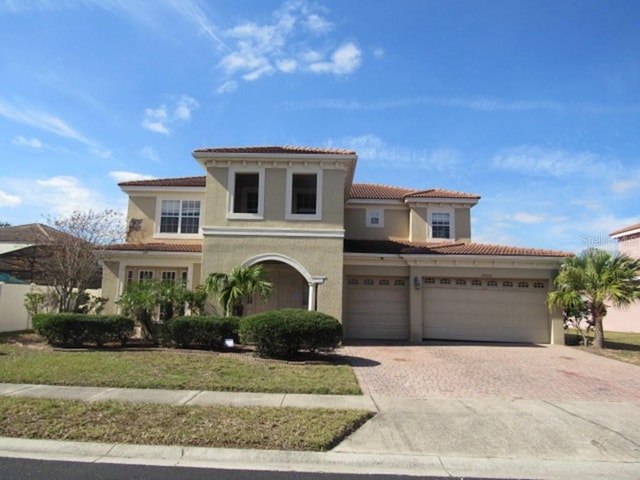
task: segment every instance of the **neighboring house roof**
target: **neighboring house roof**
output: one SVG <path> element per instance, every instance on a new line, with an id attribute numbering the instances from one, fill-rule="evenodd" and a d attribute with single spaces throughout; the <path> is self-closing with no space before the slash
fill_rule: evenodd
<path id="1" fill-rule="evenodd" d="M 7 243 L 41 244 L 69 236 L 67 234 L 56 229 L 40 223 L 32 223 L 23 225 L 0 228 L 0 242 Z"/>
<path id="2" fill-rule="evenodd" d="M 412 242 L 400 240 L 353 240 L 345 239 L 345 253 L 404 254 L 441 255 L 465 255 L 498 256 L 517 256 L 562 257 L 573 256 L 573 253 L 552 250 L 506 246 L 475 243 L 455 242 Z"/>
<path id="3" fill-rule="evenodd" d="M 361 183 L 354 183 L 351 188 L 349 198 L 354 199 L 396 200 L 404 200 L 410 198 L 448 198 L 478 200 L 481 196 L 474 194 L 434 188 L 434 189 L 423 190 L 375 184 Z"/>
<path id="4" fill-rule="evenodd" d="M 616 230 L 610 233 L 609 236 L 614 238 L 626 235 L 628 235 L 640 232 L 640 223 L 639 223 Z"/>
<path id="5" fill-rule="evenodd" d="M 129 243 L 109 245 L 103 248 L 102 250 L 113 251 L 143 251 L 166 252 L 193 253 L 197 253 L 202 252 L 202 245 L 191 243 L 187 244 L 181 243 L 168 243 L 155 242 L 151 243 Z"/>
<path id="6" fill-rule="evenodd" d="M 357 153 L 352 150 L 324 148 L 305 147 L 296 146 L 249 146 L 245 147 L 225 147 L 205 148 L 195 149 L 193 153 L 220 153 L 243 154 L 313 154 L 354 155 Z"/>

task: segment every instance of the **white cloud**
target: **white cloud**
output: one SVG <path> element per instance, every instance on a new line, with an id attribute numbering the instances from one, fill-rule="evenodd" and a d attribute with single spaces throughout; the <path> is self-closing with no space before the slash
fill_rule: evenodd
<path id="1" fill-rule="evenodd" d="M 440 148 L 429 150 L 417 150 L 399 146 L 389 145 L 376 135 L 367 134 L 356 137 L 348 137 L 335 142 L 327 142 L 327 147 L 337 147 L 355 150 L 358 154 L 359 159 L 366 161 L 370 164 L 373 163 L 400 168 L 407 168 L 426 167 L 440 171 L 451 168 L 457 164 L 459 155 L 456 150 L 447 148 Z"/>
<path id="2" fill-rule="evenodd" d="M 4 192 L 0 189 L 0 207 L 14 207 L 18 205 L 23 202 L 19 196 L 9 194 Z"/>
<path id="3" fill-rule="evenodd" d="M 561 178 L 577 174 L 586 175 L 592 177 L 603 177 L 610 176 L 618 166 L 617 162 L 610 160 L 605 161 L 599 156 L 590 152 L 571 152 L 560 149 L 550 149 L 541 147 L 524 145 L 503 150 L 493 157 L 492 164 L 494 168 L 531 175 Z"/>
<path id="4" fill-rule="evenodd" d="M 131 181 L 142 180 L 147 180 L 157 178 L 151 175 L 137 173 L 133 172 L 123 171 L 111 171 L 108 175 L 112 178 L 118 183 Z"/>
<path id="5" fill-rule="evenodd" d="M 78 141 L 87 145 L 94 146 L 94 142 L 89 140 L 59 118 L 54 115 L 44 112 L 37 111 L 17 105 L 13 105 L 0 100 L 0 115 L 14 121 L 53 133 L 59 136 L 72 139 Z"/>
<path id="6" fill-rule="evenodd" d="M 238 87 L 238 82 L 236 81 L 226 81 L 216 89 L 216 93 L 219 94 L 226 94 L 234 92 Z"/>
<path id="7" fill-rule="evenodd" d="M 183 123 L 191 119 L 192 113 L 195 109 L 199 108 L 199 103 L 192 97 L 183 94 L 175 100 L 175 104 L 170 115 L 168 107 L 164 104 L 157 108 L 149 108 L 145 109 L 145 116 L 141 125 L 148 130 L 158 133 L 169 135 L 173 126 Z"/>
<path id="8" fill-rule="evenodd" d="M 20 146 L 25 146 L 37 149 L 44 147 L 42 143 L 39 139 L 35 138 L 26 138 L 22 136 L 18 136 L 11 142 L 15 145 Z"/>
<path id="9" fill-rule="evenodd" d="M 112 158 L 112 152 L 111 150 L 97 147 L 94 147 L 90 149 L 91 153 L 99 157 L 104 159 L 108 159 Z"/>
<path id="10" fill-rule="evenodd" d="M 146 146 L 141 149 L 140 154 L 141 157 L 150 160 L 154 162 L 158 162 L 161 160 L 160 159 L 157 153 L 153 147 L 149 146 Z"/>
<path id="11" fill-rule="evenodd" d="M 381 58 L 385 55 L 385 51 L 381 48 L 376 48 L 373 50 L 373 54 L 375 58 Z"/>
<path id="12" fill-rule="evenodd" d="M 254 81 L 265 76 L 277 73 L 290 74 L 297 72 L 303 72 L 321 74 L 347 75 L 358 69 L 362 62 L 361 52 L 354 42 L 347 42 L 332 51 L 330 46 L 338 44 L 334 40 L 324 41 L 318 46 L 318 37 L 325 39 L 334 28 L 333 24 L 325 15 L 325 11 L 321 6 L 302 0 L 284 2 L 281 7 L 272 13 L 270 21 L 260 22 L 246 20 L 222 32 L 221 36 L 227 40 L 225 53 L 217 65 L 227 76 L 227 82 L 217 88 L 217 93 L 231 93 L 237 86 L 229 89 L 229 81 L 235 81 L 239 78 L 245 81 Z"/>
<path id="13" fill-rule="evenodd" d="M 312 63 L 309 68 L 312 72 L 319 73 L 329 73 L 339 75 L 343 75 L 352 73 L 361 65 L 361 50 L 353 43 L 348 43 L 341 46 L 332 53 L 331 60 L 332 61 Z"/>
<path id="14" fill-rule="evenodd" d="M 520 223 L 531 224 L 537 224 L 542 222 L 546 220 L 546 215 L 542 214 L 533 214 L 526 212 L 517 212 L 511 216 L 511 219 L 515 221 Z"/>

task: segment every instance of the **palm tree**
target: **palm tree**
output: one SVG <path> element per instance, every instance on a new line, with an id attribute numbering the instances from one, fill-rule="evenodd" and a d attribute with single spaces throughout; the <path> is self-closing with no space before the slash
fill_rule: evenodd
<path id="1" fill-rule="evenodd" d="M 594 346 L 598 348 L 604 348 L 604 339 L 603 320 L 606 315 L 608 306 L 624 307 L 629 305 L 640 298 L 640 259 L 635 259 L 623 254 L 612 254 L 603 250 L 592 248 L 584 251 L 578 256 L 565 259 L 555 280 L 556 290 L 550 293 L 548 297 L 548 305 L 553 306 L 558 306 L 566 310 L 574 310 L 586 307 L 593 323 L 595 331 Z"/>
<path id="2" fill-rule="evenodd" d="M 242 316 L 244 300 L 257 292 L 264 302 L 270 296 L 273 290 L 272 284 L 266 280 L 266 271 L 262 265 L 258 264 L 249 266 L 235 266 L 229 274 L 223 273 L 213 273 L 208 275 L 203 282 L 204 290 L 209 294 L 218 294 L 218 303 L 224 310 L 226 316 Z"/>

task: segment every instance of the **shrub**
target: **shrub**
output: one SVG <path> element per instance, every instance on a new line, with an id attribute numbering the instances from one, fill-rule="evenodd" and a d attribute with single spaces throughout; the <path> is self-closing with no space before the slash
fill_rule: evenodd
<path id="1" fill-rule="evenodd" d="M 185 316 L 183 317 L 175 317 L 166 323 L 166 336 L 178 346 L 182 348 L 193 347 L 203 347 L 211 349 L 221 349 L 224 345 L 225 340 L 230 338 L 238 343 L 239 319 L 235 317 L 226 317 L 222 318 L 211 316 Z"/>
<path id="2" fill-rule="evenodd" d="M 135 324 L 133 320 L 119 315 L 91 315 L 68 313 L 58 314 L 36 314 L 32 320 L 34 330 L 40 335 L 46 338 L 51 345 L 72 346 L 80 346 L 86 343 L 92 343 L 98 346 L 102 346 L 106 343 L 117 342 L 124 346 L 133 333 Z"/>
<path id="3" fill-rule="evenodd" d="M 333 349 L 340 344 L 342 337 L 342 325 L 337 319 L 321 312 L 296 309 L 281 309 L 262 313 L 242 318 L 240 326 L 240 338 L 242 343 L 255 343 L 258 355 L 263 357 L 284 358 L 292 357 L 300 350 L 307 350 L 313 353 L 320 349 Z"/>

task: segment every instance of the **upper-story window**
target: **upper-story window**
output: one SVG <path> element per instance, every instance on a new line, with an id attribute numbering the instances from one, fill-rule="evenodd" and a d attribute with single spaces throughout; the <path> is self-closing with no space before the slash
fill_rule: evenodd
<path id="1" fill-rule="evenodd" d="M 433 212 L 432 215 L 431 220 L 432 238 L 445 239 L 451 238 L 451 217 L 450 213 L 442 212 Z"/>
<path id="2" fill-rule="evenodd" d="M 384 227 L 384 209 L 378 209 L 366 208 L 366 227 L 377 227 L 381 228 Z"/>
<path id="3" fill-rule="evenodd" d="M 162 200 L 161 205 L 160 222 L 159 233 L 198 234 L 200 225 L 200 200 Z"/>
<path id="4" fill-rule="evenodd" d="M 261 218 L 263 210 L 264 184 L 264 176 L 262 170 L 251 171 L 241 170 L 231 170 L 229 183 L 230 187 L 229 218 Z"/>
<path id="5" fill-rule="evenodd" d="M 309 172 L 305 171 L 301 172 L 289 171 L 287 177 L 287 210 L 286 218 L 291 219 L 321 219 L 322 186 L 321 177 L 321 172 Z"/>

